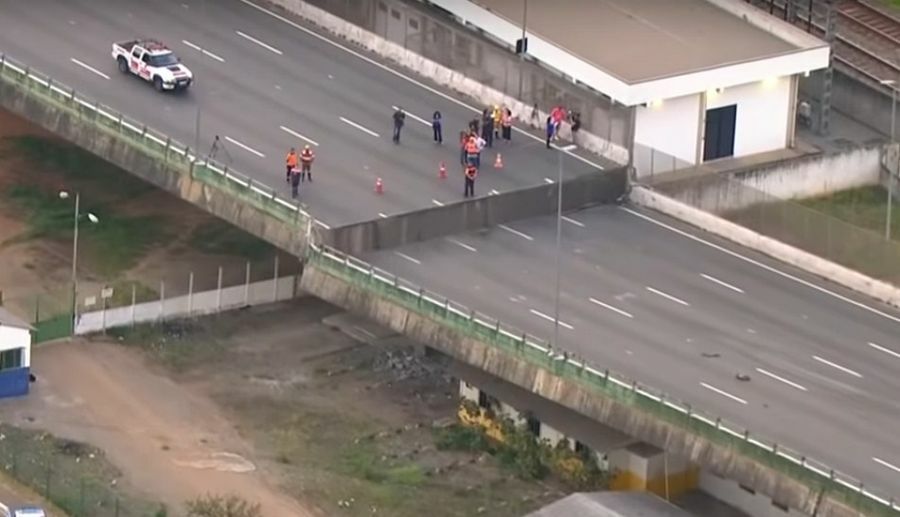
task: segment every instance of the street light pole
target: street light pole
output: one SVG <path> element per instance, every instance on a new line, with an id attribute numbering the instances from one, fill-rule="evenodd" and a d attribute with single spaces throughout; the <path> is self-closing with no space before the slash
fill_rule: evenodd
<path id="1" fill-rule="evenodd" d="M 557 150 L 558 158 L 557 199 L 556 236 L 555 263 L 555 287 L 554 332 L 553 342 L 555 346 L 559 348 L 559 329 L 560 295 L 561 289 L 560 285 L 561 269 L 560 265 L 561 249 L 562 198 L 563 196 L 563 160 L 564 152 L 570 151 L 576 147 L 575 145 L 568 145 Z"/>
<path id="2" fill-rule="evenodd" d="M 890 241 L 891 235 L 892 209 L 893 186 L 894 182 L 894 174 L 888 165 L 888 190 L 886 216 L 885 229 L 885 239 Z M 896 144 L 896 115 L 897 89 L 895 80 L 884 80 L 880 83 L 891 88 L 892 107 L 891 114 L 890 139 L 892 144 Z M 900 159 L 898 159 L 898 166 L 900 166 Z M 900 148 L 897 152 L 900 153 Z"/>
<path id="3" fill-rule="evenodd" d="M 80 193 L 76 192 L 75 197 L 74 225 L 73 238 L 73 247 L 71 280 L 72 294 L 71 300 L 72 304 L 72 330 L 74 335 L 74 329 L 77 318 L 77 265 L 79 229 L 80 205 Z"/>
<path id="4" fill-rule="evenodd" d="M 518 76 L 518 95 L 517 97 L 520 101 L 523 100 L 523 77 L 525 69 L 525 50 L 528 4 L 528 0 L 523 0 L 522 38 L 522 48 L 520 54 L 520 68 Z"/>

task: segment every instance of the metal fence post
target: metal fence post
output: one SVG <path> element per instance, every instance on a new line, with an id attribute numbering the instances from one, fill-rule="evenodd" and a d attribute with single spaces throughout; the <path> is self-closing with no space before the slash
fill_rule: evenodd
<path id="1" fill-rule="evenodd" d="M 278 300 L 278 285 L 279 263 L 279 255 L 276 253 L 274 260 L 273 285 L 273 297 L 272 301 L 275 302 Z"/>
<path id="2" fill-rule="evenodd" d="M 217 284 L 217 291 L 216 310 L 217 312 L 221 311 L 222 281 L 223 283 L 223 269 L 220 265 L 218 269 Z"/>
<path id="3" fill-rule="evenodd" d="M 192 270 L 189 274 L 188 299 L 187 316 L 191 315 L 193 307 L 193 294 L 194 274 Z"/>
<path id="4" fill-rule="evenodd" d="M 168 161 L 170 145 L 171 145 L 171 138 L 167 136 L 166 139 L 164 151 L 164 161 Z"/>
<path id="5" fill-rule="evenodd" d="M 250 261 L 247 261 L 246 266 L 245 278 L 244 301 L 244 305 L 249 305 L 249 292 L 250 284 L 251 266 Z"/>
<path id="6" fill-rule="evenodd" d="M 136 284 L 134 283 L 132 284 L 131 305 L 130 312 L 131 326 L 134 327 L 135 323 L 136 299 Z"/>
<path id="7" fill-rule="evenodd" d="M 164 314 L 165 292 L 165 285 L 164 281 L 160 281 L 160 301 L 158 319 L 161 322 L 164 318 Z"/>
<path id="8" fill-rule="evenodd" d="M 85 481 L 83 477 L 80 480 L 80 494 L 79 517 L 85 517 Z"/>

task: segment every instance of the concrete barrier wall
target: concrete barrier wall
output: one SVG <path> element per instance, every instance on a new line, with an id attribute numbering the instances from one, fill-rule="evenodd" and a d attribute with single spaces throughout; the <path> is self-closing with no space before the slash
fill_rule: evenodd
<path id="1" fill-rule="evenodd" d="M 723 174 L 709 175 L 655 184 L 654 188 L 673 198 L 699 209 L 718 214 L 741 209 L 762 202 L 770 202 L 780 199 L 810 198 L 847 189 L 879 184 L 881 174 L 881 145 L 852 149 L 839 154 L 820 154 L 773 163 L 763 167 Z"/>
<path id="2" fill-rule="evenodd" d="M 834 70 L 832 89 L 832 108 L 855 121 L 886 135 L 890 135 L 891 109 L 891 94 L 886 90 L 879 89 L 849 75 L 838 68 Z M 823 91 L 822 84 L 822 71 L 817 71 L 807 78 L 801 78 L 799 88 L 802 99 L 821 99 Z"/>
<path id="3" fill-rule="evenodd" d="M 357 255 L 372 250 L 396 247 L 409 243 L 480 229 L 517 220 L 555 214 L 557 209 L 558 187 L 555 183 L 505 192 L 501 194 L 456 202 L 442 206 L 351 225 L 320 233 L 327 244 L 347 253 Z M 621 168 L 581 176 L 563 183 L 563 211 L 570 211 L 594 204 L 613 202 L 625 193 L 627 180 L 626 170 Z"/>
<path id="4" fill-rule="evenodd" d="M 508 106 L 517 120 L 530 121 L 533 106 L 512 97 L 494 88 L 484 85 L 460 72 L 447 67 L 413 52 L 372 32 L 366 30 L 302 0 L 262 0 L 264 4 L 275 7 L 294 15 L 336 36 L 432 81 L 438 85 L 473 99 L 480 105 L 496 104 Z M 575 137 L 574 142 L 581 147 L 620 164 L 625 164 L 628 160 L 628 149 L 599 136 L 581 130 Z M 570 125 L 564 124 L 561 133 L 562 137 L 568 139 L 572 137 Z M 549 113 L 540 112 L 539 119 L 542 124 Z"/>
<path id="5" fill-rule="evenodd" d="M 626 380 L 545 345 L 494 320 L 399 279 L 339 252 L 310 247 L 300 289 L 363 316 L 464 362 L 644 441 L 678 454 L 718 475 L 738 482 L 768 496 L 774 501 L 809 515 L 824 517 L 855 517 L 861 514 L 897 517 L 900 507 L 879 502 L 853 488 L 860 483 L 829 473 L 829 468 L 778 447 L 769 446 L 748 433 L 734 430 L 719 419 L 699 414 L 681 403 L 654 393 L 648 388 Z"/>
<path id="6" fill-rule="evenodd" d="M 807 252 L 798 249 L 702 210 L 655 192 L 645 187 L 635 186 L 630 190 L 630 200 L 638 205 L 655 210 L 746 247 L 758 251 L 781 261 L 895 307 L 900 307 L 900 289 L 890 284 L 872 278 Z"/>
<path id="7" fill-rule="evenodd" d="M 237 173 L 210 163 L 195 162 L 186 147 L 80 95 L 48 78 L 43 78 L 0 55 L 0 107 L 26 119 L 116 165 L 148 182 L 172 193 L 286 251 L 299 255 L 304 252 L 308 218 L 298 205 L 276 197 L 273 191 Z"/>

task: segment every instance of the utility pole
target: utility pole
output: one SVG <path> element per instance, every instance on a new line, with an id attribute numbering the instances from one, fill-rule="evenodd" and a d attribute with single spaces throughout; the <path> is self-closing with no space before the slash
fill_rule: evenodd
<path id="1" fill-rule="evenodd" d="M 830 45 L 829 62 L 828 67 L 824 70 L 823 74 L 822 97 L 820 105 L 819 122 L 819 134 L 826 137 L 830 132 L 830 120 L 833 77 L 834 45 L 836 37 L 836 19 L 835 4 L 834 0 L 825 0 L 826 10 L 825 41 Z"/>
<path id="2" fill-rule="evenodd" d="M 518 76 L 518 99 L 523 101 L 523 78 L 525 70 L 525 54 L 527 51 L 527 39 L 526 35 L 528 4 L 528 0 L 523 0 L 522 34 L 520 40 L 516 45 L 516 51 L 520 58 L 520 68 Z"/>

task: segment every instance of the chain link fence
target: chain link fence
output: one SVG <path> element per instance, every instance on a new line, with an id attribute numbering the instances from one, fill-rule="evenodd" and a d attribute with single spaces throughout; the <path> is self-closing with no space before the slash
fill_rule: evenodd
<path id="1" fill-rule="evenodd" d="M 107 461 L 100 450 L 78 442 L 59 439 L 41 432 L 24 430 L 0 424 L 0 461 L 5 472 L 18 482 L 34 490 L 47 500 L 72 517 L 154 517 L 165 514 L 160 504 L 134 499 L 119 489 L 118 482 L 121 474 Z"/>

